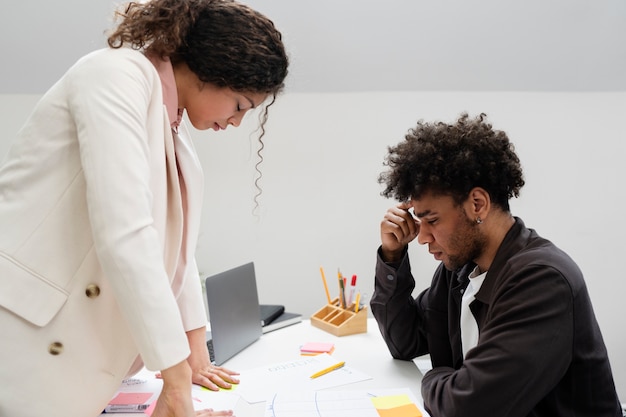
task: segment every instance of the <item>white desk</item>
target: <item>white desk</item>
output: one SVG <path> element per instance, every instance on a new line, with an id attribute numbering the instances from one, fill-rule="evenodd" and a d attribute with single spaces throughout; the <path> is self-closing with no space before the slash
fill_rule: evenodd
<path id="1" fill-rule="evenodd" d="M 413 362 L 396 360 L 392 358 L 381 336 L 375 320 L 370 318 L 368 322 L 368 332 L 366 333 L 338 337 L 312 326 L 308 319 L 299 324 L 294 325 L 265 334 L 259 340 L 224 364 L 228 369 L 237 370 L 256 368 L 262 365 L 286 361 L 299 357 L 299 346 L 309 341 L 332 341 L 335 345 L 334 356 L 346 361 L 345 365 L 371 375 L 372 379 L 331 389 L 336 390 L 356 390 L 372 388 L 397 388 L 408 387 L 421 403 L 421 373 Z M 265 403 L 251 404 L 240 399 L 235 410 L 236 417 L 263 417 L 265 409 Z M 424 412 L 422 403 L 419 408 Z"/>
<path id="2" fill-rule="evenodd" d="M 370 318 L 367 324 L 369 330 L 365 333 L 338 337 L 312 326 L 308 320 L 262 335 L 260 339 L 228 361 L 222 366 L 237 371 L 257 368 L 261 366 L 288 361 L 300 358 L 299 347 L 307 341 L 329 341 L 335 344 L 333 356 L 346 361 L 346 366 L 370 375 L 372 379 L 328 389 L 337 390 L 354 390 L 400 388 L 408 387 L 417 399 L 424 416 L 428 417 L 423 407 L 420 390 L 422 374 L 413 362 L 396 360 L 392 358 L 380 334 L 375 320 Z M 236 417 L 263 417 L 265 412 L 265 403 L 250 404 L 240 398 L 234 410 Z"/>

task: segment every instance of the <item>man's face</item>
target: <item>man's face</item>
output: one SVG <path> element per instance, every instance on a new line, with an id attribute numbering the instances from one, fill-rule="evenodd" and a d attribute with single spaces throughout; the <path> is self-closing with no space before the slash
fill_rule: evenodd
<path id="1" fill-rule="evenodd" d="M 434 195 L 429 193 L 418 200 L 412 200 L 414 214 L 420 222 L 420 228 L 417 240 L 421 244 L 428 244 L 429 251 L 437 260 L 442 261 L 448 270 L 455 270 L 476 259 L 482 254 L 486 245 L 486 238 L 481 232 L 476 222 L 467 217 L 464 205 L 455 205 L 452 197 L 445 195 Z"/>

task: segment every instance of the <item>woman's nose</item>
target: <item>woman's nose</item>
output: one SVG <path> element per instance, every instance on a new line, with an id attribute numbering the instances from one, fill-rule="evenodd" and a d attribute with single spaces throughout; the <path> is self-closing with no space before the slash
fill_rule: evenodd
<path id="1" fill-rule="evenodd" d="M 240 125 L 242 120 L 245 115 L 247 110 L 241 110 L 235 114 L 230 118 L 228 120 L 228 124 L 237 127 Z"/>

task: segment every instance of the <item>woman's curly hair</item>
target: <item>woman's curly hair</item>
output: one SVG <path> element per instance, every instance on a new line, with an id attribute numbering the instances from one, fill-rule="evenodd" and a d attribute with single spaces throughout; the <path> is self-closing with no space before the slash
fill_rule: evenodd
<path id="1" fill-rule="evenodd" d="M 381 195 L 403 201 L 419 198 L 429 192 L 438 195 L 450 195 L 458 205 L 466 200 L 471 189 L 475 187 L 482 187 L 488 192 L 493 203 L 504 210 L 509 211 L 509 198 L 518 197 L 524 182 L 521 165 L 513 146 L 504 132 L 493 130 L 491 124 L 487 123 L 485 113 L 472 119 L 464 112 L 454 125 L 441 122 L 429 123 L 419 121 L 416 127 L 408 131 L 404 141 L 393 147 L 388 148 L 388 154 L 383 164 L 391 169 L 379 175 L 378 181 L 386 186 Z"/>
<path id="2" fill-rule="evenodd" d="M 130 2 L 124 12 L 118 11 L 119 24 L 108 38 L 109 47 L 116 48 L 128 45 L 136 49 L 143 49 L 158 56 L 169 57 L 173 63 L 185 62 L 201 81 L 220 87 L 226 87 L 238 92 L 266 93 L 275 95 L 283 89 L 288 67 L 288 61 L 281 34 L 267 17 L 245 5 L 232 0 L 152 0 L 144 3 Z"/>

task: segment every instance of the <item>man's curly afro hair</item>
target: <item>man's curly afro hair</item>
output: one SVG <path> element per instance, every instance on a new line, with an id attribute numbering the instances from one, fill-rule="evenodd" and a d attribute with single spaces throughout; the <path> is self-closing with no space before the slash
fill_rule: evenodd
<path id="1" fill-rule="evenodd" d="M 485 113 L 472 119 L 464 112 L 454 124 L 448 124 L 441 122 L 427 123 L 419 121 L 416 127 L 409 130 L 404 140 L 397 145 L 389 148 L 384 164 L 389 170 L 380 174 L 378 181 L 386 186 L 381 195 L 401 201 L 418 199 L 426 193 L 451 196 L 457 205 L 466 200 L 470 191 L 475 187 L 481 187 L 489 193 L 492 203 L 506 211 L 510 210 L 508 200 L 514 196 L 518 197 L 521 188 L 524 184 L 522 169 L 513 145 L 504 132 L 493 130 L 491 124 L 487 123 Z"/>

